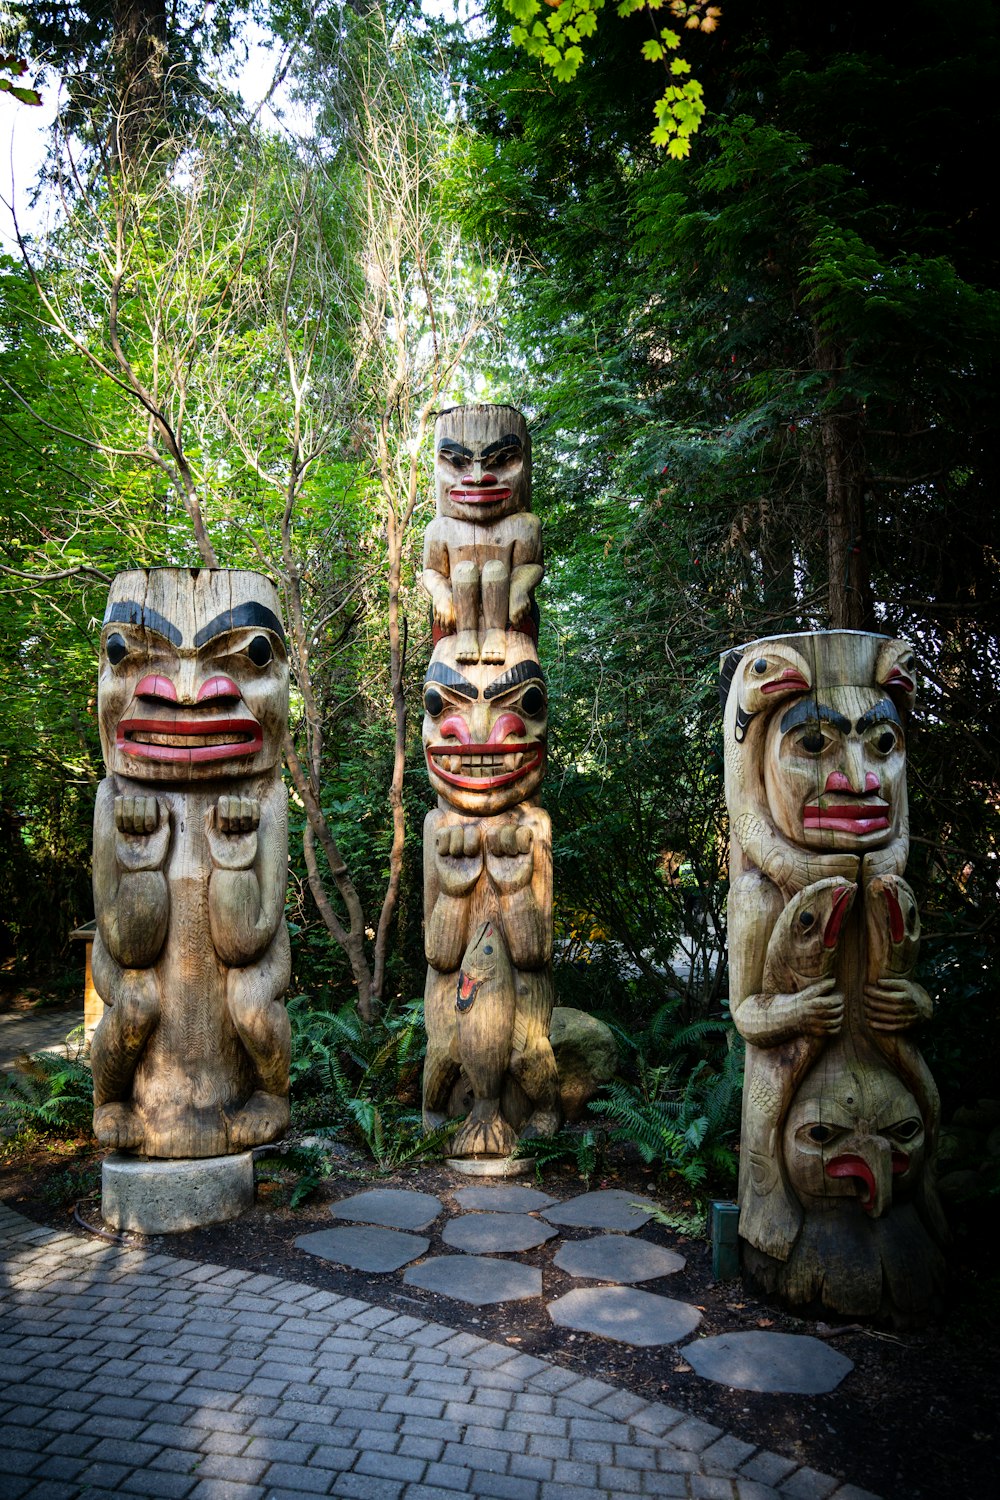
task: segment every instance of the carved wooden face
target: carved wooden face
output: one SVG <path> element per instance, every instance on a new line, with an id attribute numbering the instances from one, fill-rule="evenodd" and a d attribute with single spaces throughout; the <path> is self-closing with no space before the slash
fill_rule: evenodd
<path id="1" fill-rule="evenodd" d="M 791 841 L 814 850 L 862 851 L 882 847 L 899 834 L 906 812 L 904 735 L 898 711 L 891 699 L 879 688 L 828 686 L 774 714 L 766 732 L 764 772 L 768 805 L 776 827 Z"/>
<path id="2" fill-rule="evenodd" d="M 476 523 L 490 524 L 503 517 L 530 508 L 530 441 L 524 419 L 516 409 L 507 406 L 481 405 L 455 408 L 440 415 L 435 428 L 435 470 L 437 514 Z"/>
<path id="3" fill-rule="evenodd" d="M 526 636 L 512 631 L 507 635 L 507 655 L 503 665 L 455 663 L 456 636 L 444 637 L 436 647 L 425 679 L 422 735 L 429 778 L 436 792 L 454 808 L 479 815 L 491 815 L 516 805 L 536 792 L 544 774 L 547 725 L 547 693 L 533 642 Z"/>
<path id="4" fill-rule="evenodd" d="M 120 574 L 113 582 L 102 630 L 98 709 L 102 746 L 108 772 L 156 782 L 209 781 L 259 773 L 278 765 L 288 710 L 288 665 L 276 591 L 268 579 L 254 573 L 203 569 L 156 569 Z"/>
<path id="5" fill-rule="evenodd" d="M 915 1097 L 895 1074 L 873 1062 L 856 1063 L 840 1072 L 821 1063 L 805 1080 L 790 1109 L 784 1132 L 785 1166 L 796 1194 L 806 1207 L 835 1206 L 844 1199 L 855 1198 L 867 1214 L 877 1218 L 889 1208 L 894 1194 L 900 1195 L 920 1177 L 924 1155 L 925 1129 Z"/>

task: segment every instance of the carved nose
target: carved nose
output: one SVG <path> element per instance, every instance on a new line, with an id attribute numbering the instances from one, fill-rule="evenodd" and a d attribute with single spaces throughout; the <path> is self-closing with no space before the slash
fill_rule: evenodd
<path id="1" fill-rule="evenodd" d="M 500 744 L 510 735 L 526 737 L 527 731 L 523 720 L 516 714 L 508 712 L 500 715 L 491 729 L 487 743 L 492 744 Z"/>
<path id="2" fill-rule="evenodd" d="M 442 739 L 454 739 L 463 744 L 471 744 L 472 738 L 469 727 L 464 719 L 456 714 L 447 718 L 440 724 L 438 733 Z"/>
<path id="3" fill-rule="evenodd" d="M 173 704 L 177 703 L 177 694 L 175 686 L 171 679 L 159 674 L 149 674 L 141 679 L 137 685 L 135 691 L 136 696 L 144 700 L 159 701 Z"/>
<path id="4" fill-rule="evenodd" d="M 894 1168 L 890 1143 L 886 1137 L 858 1133 L 844 1141 L 844 1150 L 826 1164 L 826 1174 L 833 1178 L 851 1178 L 856 1180 L 859 1200 L 864 1211 L 874 1218 L 880 1217 L 891 1205 Z"/>
<path id="5" fill-rule="evenodd" d="M 233 680 L 223 675 L 216 675 L 207 680 L 198 690 L 197 699 L 199 703 L 220 699 L 238 699 L 242 696 L 240 690 Z"/>
<path id="6" fill-rule="evenodd" d="M 494 473 L 484 468 L 482 461 L 474 460 L 471 466 L 471 471 L 463 476 L 463 483 L 470 483 L 482 485 L 497 485 L 497 479 Z"/>

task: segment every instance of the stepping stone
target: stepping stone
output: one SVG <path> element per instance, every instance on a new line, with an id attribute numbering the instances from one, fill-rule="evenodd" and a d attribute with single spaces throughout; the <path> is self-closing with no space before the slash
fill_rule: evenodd
<path id="1" fill-rule="evenodd" d="M 652 1200 L 620 1189 L 611 1189 L 584 1193 L 542 1211 L 544 1217 L 553 1224 L 631 1232 L 648 1222 L 656 1205 Z"/>
<path id="2" fill-rule="evenodd" d="M 676 1273 L 684 1268 L 686 1262 L 683 1256 L 641 1239 L 630 1239 L 618 1233 L 569 1242 L 561 1246 L 554 1258 L 554 1265 L 573 1276 L 615 1283 L 636 1283 Z"/>
<path id="3" fill-rule="evenodd" d="M 854 1366 L 852 1361 L 820 1340 L 810 1336 L 752 1331 L 705 1338 L 683 1348 L 681 1353 L 698 1375 L 731 1388 L 776 1393 L 817 1394 L 833 1391 Z"/>
<path id="4" fill-rule="evenodd" d="M 465 1255 L 433 1257 L 407 1270 L 402 1278 L 406 1284 L 416 1286 L 477 1306 L 542 1296 L 542 1274 L 538 1268 L 523 1266 L 517 1263 Z"/>
<path id="5" fill-rule="evenodd" d="M 526 1215 L 500 1212 L 467 1214 L 447 1222 L 442 1235 L 443 1241 L 453 1248 L 474 1254 L 522 1251 L 535 1248 L 559 1234 L 556 1228 Z"/>
<path id="6" fill-rule="evenodd" d="M 628 1287 L 577 1288 L 548 1305 L 549 1317 L 559 1326 L 594 1334 L 635 1346 L 645 1347 L 676 1342 L 692 1333 L 702 1319 L 698 1309 L 685 1303 Z"/>
<path id="7" fill-rule="evenodd" d="M 442 1202 L 435 1196 L 414 1190 L 398 1189 L 374 1189 L 347 1198 L 331 1205 L 330 1212 L 333 1217 L 356 1222 L 381 1225 L 402 1230 L 423 1230 L 430 1226 L 442 1210 Z"/>
<path id="8" fill-rule="evenodd" d="M 296 1247 L 320 1258 L 353 1269 L 370 1272 L 392 1272 L 424 1255 L 430 1247 L 430 1240 L 425 1237 L 386 1228 L 366 1226 L 344 1226 L 303 1235 L 295 1240 Z"/>
<path id="9" fill-rule="evenodd" d="M 491 1211 L 502 1213 L 525 1214 L 534 1212 L 557 1202 L 552 1197 L 536 1189 L 518 1186 L 499 1186 L 495 1187 L 470 1187 L 457 1190 L 454 1194 L 455 1199 L 464 1210 Z"/>

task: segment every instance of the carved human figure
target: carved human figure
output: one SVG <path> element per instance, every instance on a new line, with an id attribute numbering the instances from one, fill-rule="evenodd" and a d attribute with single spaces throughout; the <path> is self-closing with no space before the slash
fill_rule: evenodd
<path id="1" fill-rule="evenodd" d="M 422 582 L 432 601 L 436 635 L 457 631 L 455 659 L 458 663 L 504 663 L 510 627 L 529 628 L 534 591 L 544 572 L 540 523 L 530 510 L 530 439 L 521 412 L 503 405 L 473 405 L 449 409 L 438 418 L 435 430 L 435 472 L 437 515 L 425 531 Z"/>
<path id="2" fill-rule="evenodd" d="M 280 1137 L 288 1123 L 289 1025 L 283 1001 L 290 970 L 288 935 L 283 916 L 287 869 L 287 799 L 280 772 L 282 738 L 287 720 L 288 669 L 277 595 L 270 581 L 255 573 L 202 569 L 156 569 L 119 574 L 112 584 L 101 636 L 98 712 L 106 772 L 95 807 L 93 879 L 97 926 L 93 954 L 93 979 L 106 1007 L 92 1042 L 96 1136 L 101 1144 L 165 1158 L 210 1156 L 238 1152 Z"/>
<path id="3" fill-rule="evenodd" d="M 544 774 L 547 721 L 546 687 L 533 642 L 528 635 L 509 633 L 504 664 L 458 662 L 459 636 L 445 636 L 438 642 L 425 678 L 422 737 L 428 774 L 440 800 L 424 823 L 425 950 L 428 962 L 425 1003 L 428 1045 L 424 1076 L 424 1118 L 429 1129 L 461 1110 L 462 1083 L 471 1090 L 471 1111 L 450 1146 L 456 1156 L 507 1156 L 520 1136 L 552 1134 L 559 1124 L 558 1077 L 548 1034 L 552 1008 L 552 888 L 550 819 L 534 798 Z"/>
<path id="4" fill-rule="evenodd" d="M 747 1046 L 740 1181 L 744 1263 L 754 1280 L 798 1305 L 818 1300 L 844 1314 L 910 1312 L 924 1301 L 939 1269 L 942 1226 L 929 1170 L 938 1122 L 937 1092 L 910 1033 L 931 1014 L 930 1000 L 912 976 L 920 933 L 915 899 L 902 877 L 908 850 L 904 723 L 914 695 L 913 654 L 907 643 L 853 632 L 831 632 L 760 640 L 730 655 L 723 664 L 727 801 L 731 825 L 729 924 L 731 1010 Z M 912 1117 L 919 1121 L 920 1155 L 909 1149 L 906 1173 L 889 1171 L 891 1147 L 871 1143 L 905 1137 Z M 851 1139 L 837 1154 L 814 1149 L 834 1139 L 833 1101 L 837 1100 L 837 1139 Z M 916 1225 L 920 1226 L 922 1270 L 910 1269 Z M 821 1230 L 812 1222 L 822 1197 L 825 1215 Z M 904 1190 L 912 1209 L 895 1212 Z"/>

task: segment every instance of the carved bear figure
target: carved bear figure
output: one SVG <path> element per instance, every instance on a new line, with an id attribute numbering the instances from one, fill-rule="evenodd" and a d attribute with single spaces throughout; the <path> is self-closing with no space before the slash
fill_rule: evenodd
<path id="1" fill-rule="evenodd" d="M 425 679 L 423 741 L 428 774 L 440 800 L 424 824 L 425 949 L 428 962 L 425 1002 L 428 1048 L 424 1076 L 424 1123 L 432 1129 L 460 1107 L 453 1098 L 461 1074 L 472 1093 L 471 1112 L 452 1145 L 454 1155 L 509 1155 L 519 1135 L 551 1135 L 559 1123 L 558 1078 L 548 1034 L 553 1003 L 551 827 L 548 815 L 533 798 L 544 775 L 547 714 L 545 683 L 531 638 L 511 633 L 502 670 L 483 662 L 458 665 L 458 637 L 446 636 L 437 645 Z"/>
<path id="2" fill-rule="evenodd" d="M 97 926 L 93 955 L 94 981 L 107 1008 L 93 1038 L 94 1128 L 100 1144 L 162 1158 L 201 1157 L 238 1152 L 280 1137 L 288 1123 L 289 1025 L 283 1001 L 290 970 L 288 937 L 283 915 L 287 870 L 287 800 L 279 766 L 288 707 L 288 666 L 276 590 L 257 573 L 203 569 L 154 569 L 120 574 L 113 583 L 102 630 L 98 709 L 106 772 L 95 807 L 93 880 Z"/>
<path id="3" fill-rule="evenodd" d="M 422 583 L 432 600 L 436 635 L 457 631 L 456 663 L 505 662 L 508 626 L 529 629 L 534 591 L 544 572 L 540 523 L 530 510 L 530 441 L 522 413 L 508 406 L 474 405 L 450 409 L 440 416 L 435 427 L 435 471 L 437 515 L 425 531 Z"/>

